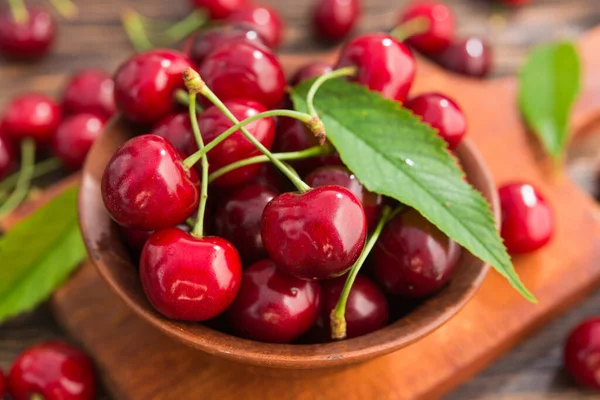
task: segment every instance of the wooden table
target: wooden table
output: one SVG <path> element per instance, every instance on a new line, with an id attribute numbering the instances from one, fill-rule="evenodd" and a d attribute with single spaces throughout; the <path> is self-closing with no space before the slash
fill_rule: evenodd
<path id="1" fill-rule="evenodd" d="M 149 16 L 181 16 L 185 11 L 187 1 L 163 2 L 156 0 L 120 1 L 116 0 L 92 1 L 80 0 L 81 14 L 79 19 L 71 22 L 61 21 L 61 30 L 56 50 L 49 58 L 38 64 L 8 64 L 0 61 L 0 107 L 4 106 L 11 97 L 25 90 L 35 90 L 55 95 L 64 83 L 65 76 L 79 69 L 92 66 L 113 70 L 131 50 L 121 28 L 118 14 L 121 7 L 131 5 Z M 535 0 L 533 5 L 513 12 L 501 13 L 486 0 L 449 0 L 457 14 L 461 33 L 476 33 L 490 38 L 496 50 L 495 75 L 515 74 L 528 49 L 536 43 L 574 37 L 589 28 L 600 24 L 600 9 L 596 0 Z M 447 399 L 507 399 L 562 398 L 566 399 L 587 398 L 587 394 L 572 385 L 561 370 L 561 345 L 569 330 L 576 322 L 600 309 L 600 294 L 596 294 L 575 310 L 546 328 L 451 395 Z M 46 338 L 64 336 L 46 307 L 0 326 L 0 368 L 6 370 L 18 352 L 30 345 Z M 280 9 L 289 26 L 282 53 L 314 51 L 307 14 L 311 1 L 283 0 L 264 0 Z M 397 8 L 406 1 L 377 0 L 363 0 L 365 10 L 359 31 L 365 32 L 389 27 L 394 23 Z"/>

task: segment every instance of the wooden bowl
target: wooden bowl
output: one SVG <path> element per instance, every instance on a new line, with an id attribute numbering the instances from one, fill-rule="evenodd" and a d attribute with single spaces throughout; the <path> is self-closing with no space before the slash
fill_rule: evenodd
<path id="1" fill-rule="evenodd" d="M 412 343 L 437 329 L 459 311 L 473 295 L 482 282 L 489 266 L 465 251 L 449 284 L 435 296 L 423 302 L 407 316 L 380 330 L 357 338 L 324 344 L 298 345 L 287 345 L 263 343 L 239 338 L 210 328 L 200 323 L 188 323 L 169 320 L 155 311 L 145 296 L 138 275 L 136 265 L 132 262 L 120 237 L 117 227 L 111 220 L 102 202 L 100 189 L 101 179 L 105 166 L 117 147 L 137 131 L 121 119 L 115 119 L 110 123 L 102 136 L 97 140 L 90 153 L 85 164 L 79 198 L 79 222 L 89 255 L 103 278 L 117 295 L 139 316 L 173 338 L 202 351 L 233 360 L 258 365 L 285 368 L 309 368 L 338 366 L 367 360 L 394 351 Z M 499 220 L 499 206 L 496 189 L 482 158 L 467 140 L 456 151 L 469 180 L 491 203 L 497 220 Z"/>

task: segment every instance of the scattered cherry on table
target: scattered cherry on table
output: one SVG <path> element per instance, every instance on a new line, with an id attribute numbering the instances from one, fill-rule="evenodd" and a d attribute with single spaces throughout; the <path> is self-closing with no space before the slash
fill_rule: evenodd
<path id="1" fill-rule="evenodd" d="M 249 3 L 232 14 L 228 17 L 227 22 L 236 25 L 247 26 L 257 31 L 265 42 L 270 48 L 275 49 L 279 46 L 283 38 L 284 23 L 280 15 L 274 8 L 264 5 L 253 4 Z"/>
<path id="2" fill-rule="evenodd" d="M 247 0 L 190 0 L 191 5 L 196 8 L 205 10 L 209 14 L 212 19 L 224 19 L 231 15 L 234 12 L 247 3 Z"/>
<path id="3" fill-rule="evenodd" d="M 443 51 L 435 55 L 434 59 L 442 66 L 451 71 L 461 74 L 477 78 L 482 78 L 487 76 L 491 70 L 493 61 L 492 48 L 485 40 L 475 36 L 460 38 L 454 41 Z"/>
<path id="4" fill-rule="evenodd" d="M 34 93 L 28 93 L 15 98 L 9 103 L 5 109 L 1 123 L 3 131 L 16 141 L 29 137 L 34 139 L 37 144 L 46 144 L 50 143 L 62 119 L 62 111 L 60 106 L 52 99 L 42 94 Z"/>
<path id="5" fill-rule="evenodd" d="M 107 120 L 115 114 L 116 108 L 114 97 L 114 82 L 111 76 L 102 70 L 94 69 L 87 69 L 79 72 L 71 77 L 63 92 L 63 109 L 66 115 L 72 115 L 82 113 L 93 113 Z"/>
<path id="6" fill-rule="evenodd" d="M 585 320 L 572 330 L 568 337 L 564 347 L 563 356 L 564 366 L 573 379 L 580 384 L 596 391 L 600 391 L 600 318 L 596 317 Z"/>
<path id="7" fill-rule="evenodd" d="M 200 65 L 207 56 L 222 46 L 227 44 L 239 42 L 245 42 L 260 46 L 268 47 L 265 42 L 257 31 L 247 26 L 226 25 L 212 28 L 201 31 L 192 38 L 188 53 L 189 57 L 195 64 Z"/>
<path id="8" fill-rule="evenodd" d="M 313 24 L 315 31 L 319 37 L 329 41 L 339 41 L 346 37 L 354 27 L 360 15 L 360 0 L 318 0 L 313 11 Z"/>
<path id="9" fill-rule="evenodd" d="M 9 8 L 5 7 L 0 13 L 0 54 L 10 59 L 25 60 L 33 60 L 41 58 L 48 54 L 52 47 L 56 36 L 56 24 L 51 14 L 47 11 L 39 7 L 27 7 L 28 19 L 22 22 L 17 22 Z"/>
<path id="10" fill-rule="evenodd" d="M 64 165 L 71 170 L 77 170 L 82 167 L 87 155 L 95 141 L 99 137 L 103 130 L 105 124 L 103 119 L 94 114 L 83 113 L 65 119 L 57 129 L 52 142 L 52 149 L 54 154 L 59 157 Z"/>
<path id="11" fill-rule="evenodd" d="M 421 52 L 429 55 L 438 53 L 444 50 L 451 44 L 454 39 L 455 33 L 455 20 L 454 15 L 450 7 L 445 4 L 435 1 L 421 0 L 410 3 L 402 12 L 398 21 L 401 27 L 411 23 L 421 21 L 426 24 L 426 28 L 423 32 L 411 35 L 406 38 L 406 42 Z"/>

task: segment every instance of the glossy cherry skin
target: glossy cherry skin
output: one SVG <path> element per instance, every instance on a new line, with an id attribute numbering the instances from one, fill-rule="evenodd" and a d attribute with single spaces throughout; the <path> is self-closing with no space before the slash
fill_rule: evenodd
<path id="1" fill-rule="evenodd" d="M 217 316 L 230 306 L 239 290 L 242 271 L 241 261 L 238 253 L 231 243 L 221 238 L 213 237 L 196 238 L 178 228 L 168 228 L 156 232 L 149 238 L 142 251 L 140 262 L 140 277 L 144 291 L 149 300 L 159 313 L 170 319 L 186 321 L 204 321 Z"/>
<path id="2" fill-rule="evenodd" d="M 501 204 L 502 216 L 501 236 L 508 251 L 512 254 L 522 254 L 536 251 L 548 243 L 553 235 L 555 227 L 553 210 L 536 188 L 529 184 L 520 182 L 505 184 L 498 190 Z"/>
<path id="3" fill-rule="evenodd" d="M 415 59 L 407 46 L 389 35 L 382 33 L 373 33 L 360 36 L 347 43 L 341 52 L 335 69 L 348 66 L 355 66 L 358 70 L 355 80 L 370 89 L 381 93 L 383 97 L 403 102 L 412 86 L 416 69 Z"/>
<path id="4" fill-rule="evenodd" d="M 415 209 L 409 209 L 400 213 L 387 223 L 371 254 L 373 270 L 376 280 L 387 292 L 406 298 L 417 299 L 426 297 L 436 292 L 448 282 L 459 260 L 462 251 L 460 246 L 445 235 L 423 217 Z"/>
<path id="5" fill-rule="evenodd" d="M 600 318 L 596 317 L 585 320 L 572 330 L 568 337 L 564 347 L 563 358 L 565 368 L 574 380 L 580 384 L 596 391 L 600 391 Z"/>
<path id="6" fill-rule="evenodd" d="M 43 9 L 38 7 L 28 7 L 29 19 L 24 23 L 17 23 L 7 6 L 0 14 L 0 54 L 10 59 L 25 60 L 39 59 L 50 52 L 56 36 L 56 24 L 54 19 L 50 13 Z"/>
<path id="7" fill-rule="evenodd" d="M 257 31 L 246 26 L 235 26 L 227 25 L 217 27 L 199 32 L 192 40 L 189 50 L 189 57 L 196 65 L 200 65 L 208 55 L 224 45 L 239 42 L 245 42 L 260 46 L 268 47 L 260 35 Z"/>
<path id="8" fill-rule="evenodd" d="M 267 256 L 262 240 L 261 231 L 262 214 L 266 206 L 278 193 L 266 187 L 256 184 L 252 184 L 239 189 L 228 196 L 222 201 L 220 207 L 217 211 L 215 220 L 216 234 L 230 241 L 239 251 L 245 265 L 248 265 Z"/>
<path id="9" fill-rule="evenodd" d="M 363 207 L 355 195 L 341 186 L 328 185 L 312 189 L 305 193 L 287 193 L 279 195 L 267 204 L 263 213 L 261 232 L 265 248 L 270 257 L 282 268 L 293 276 L 303 279 L 326 279 L 342 275 L 352 266 L 362 251 L 367 233 L 367 223 Z"/>
<path id="10" fill-rule="evenodd" d="M 119 224 L 129 228 L 144 230 L 156 230 L 174 226 L 184 221 L 195 212 L 199 202 L 199 180 L 194 170 L 185 168 L 178 152 L 166 139 L 156 135 L 142 135 L 128 140 L 117 150 L 109 162 L 103 174 L 101 189 L 104 203 L 110 216 Z"/>
<path id="11" fill-rule="evenodd" d="M 437 62 L 445 68 L 451 71 L 461 74 L 473 77 L 480 78 L 487 76 L 491 69 L 493 60 L 492 49 L 487 42 L 482 39 L 475 37 L 466 37 L 455 41 L 445 50 L 434 57 Z"/>
<path id="12" fill-rule="evenodd" d="M 248 183 L 251 184 L 258 184 L 275 192 L 279 193 L 293 190 L 293 186 L 289 180 L 271 163 L 262 163 L 259 170 Z"/>
<path id="13" fill-rule="evenodd" d="M 102 70 L 92 69 L 88 69 L 73 75 L 64 90 L 63 95 L 63 109 L 66 114 L 93 113 L 107 120 L 113 116 L 116 111 L 116 107 L 114 99 L 114 82 L 111 76 Z"/>
<path id="14" fill-rule="evenodd" d="M 1 123 L 3 131 L 17 142 L 26 137 L 33 138 L 39 144 L 48 144 L 52 139 L 62 119 L 62 111 L 60 106 L 52 99 L 44 95 L 36 93 L 30 93 L 14 98 L 5 109 L 3 118 Z"/>
<path id="15" fill-rule="evenodd" d="M 325 166 L 315 170 L 305 177 L 305 182 L 312 187 L 318 187 L 328 185 L 337 185 L 345 188 L 355 195 L 362 205 L 366 216 L 369 229 L 376 226 L 381 215 L 383 204 L 383 196 L 369 191 L 361 184 L 353 173 L 343 166 Z"/>
<path id="16" fill-rule="evenodd" d="M 182 53 L 170 50 L 159 49 L 149 51 L 135 55 L 123 63 L 117 71 L 114 79 L 115 83 L 114 91 L 117 108 L 130 120 L 140 124 L 151 125 L 157 122 L 176 111 L 176 107 L 173 97 L 176 90 L 185 86 L 182 75 L 185 69 L 192 66 L 191 61 Z"/>
<path id="17" fill-rule="evenodd" d="M 190 150 L 195 143 L 195 141 L 188 112 L 182 112 L 169 115 L 154 126 L 150 133 L 160 136 L 166 139 L 178 150 L 185 154 Z"/>
<path id="18" fill-rule="evenodd" d="M 308 331 L 315 323 L 319 314 L 320 300 L 320 285 L 316 282 L 297 279 L 287 274 L 273 261 L 269 259 L 264 259 L 243 270 L 241 287 L 237 297 L 225 315 L 231 329 L 236 335 L 247 338 L 264 342 L 279 343 L 290 343 Z"/>
<path id="19" fill-rule="evenodd" d="M 398 23 L 401 25 L 416 18 L 420 18 L 427 21 L 428 26 L 425 32 L 408 37 L 405 41 L 424 54 L 435 54 L 446 49 L 450 45 L 454 38 L 455 34 L 455 20 L 454 15 L 450 7 L 445 4 L 435 1 L 419 0 L 412 3 L 405 8 L 400 16 Z"/>
<path id="20" fill-rule="evenodd" d="M 353 284 L 347 300 L 345 317 L 347 326 L 346 339 L 361 336 L 377 330 L 387 325 L 389 318 L 389 304 L 382 290 L 372 281 L 364 275 L 358 274 Z M 348 276 L 345 275 L 334 279 L 321 281 L 321 304 L 320 313 L 312 336 L 321 341 L 331 341 L 331 334 L 330 315 L 337 305 L 339 298 Z"/>
<path id="21" fill-rule="evenodd" d="M 318 77 L 333 70 L 333 68 L 331 64 L 320 61 L 316 61 L 307 64 L 298 69 L 290 81 L 290 85 L 295 86 L 303 81 L 314 78 Z"/>
<path id="22" fill-rule="evenodd" d="M 360 5 L 359 0 L 318 0 L 313 11 L 313 26 L 318 36 L 326 40 L 333 41 L 337 41 L 346 37 L 355 26 L 360 14 Z"/>
<path id="23" fill-rule="evenodd" d="M 211 172 L 237 161 L 261 154 L 259 150 L 238 131 L 219 144 L 207 154 Z M 205 110 L 198 118 L 199 128 L 205 143 L 209 143 L 234 124 L 216 107 L 212 106 Z M 269 150 L 272 146 L 275 136 L 275 123 L 273 118 L 264 118 L 246 125 L 247 130 Z M 230 172 L 213 182 L 215 186 L 226 187 L 235 186 L 249 181 L 260 170 L 260 164 L 253 164 Z M 259 113 L 267 111 L 261 104 L 251 100 L 230 100 L 224 102 L 237 119 L 241 121 Z M 193 143 L 190 153 L 197 151 L 197 145 Z"/>
<path id="24" fill-rule="evenodd" d="M 93 114 L 78 114 L 64 120 L 58 128 L 52 142 L 52 149 L 54 154 L 59 157 L 66 167 L 73 170 L 77 170 L 82 167 L 88 153 L 97 137 L 99 137 L 103 130 L 105 124 L 103 119 Z"/>
<path id="25" fill-rule="evenodd" d="M 283 99 L 285 92 L 285 78 L 282 68 L 275 56 L 267 48 L 257 46 L 248 42 L 234 42 L 221 47 L 206 57 L 200 68 L 199 72 L 205 82 L 221 100 L 246 99 L 253 99 L 268 108 L 276 107 Z"/>
<path id="26" fill-rule="evenodd" d="M 212 19 L 224 19 L 231 15 L 235 11 L 246 4 L 248 0 L 190 0 L 191 5 L 196 8 L 203 9 L 207 11 Z"/>
<path id="27" fill-rule="evenodd" d="M 428 124 L 438 131 L 438 135 L 446 141 L 450 150 L 456 149 L 462 140 L 466 133 L 467 127 L 467 120 L 461 108 L 457 105 L 455 101 L 448 97 L 439 93 L 424 93 L 407 101 L 404 106 L 409 109 L 416 115 L 421 117 L 422 121 Z"/>
<path id="28" fill-rule="evenodd" d="M 121 236 L 129 248 L 139 254 L 148 240 L 154 233 L 156 231 L 147 231 L 128 228 L 118 225 Z M 188 224 L 184 223 L 182 224 L 178 224 L 175 228 L 182 230 L 184 232 L 191 232 L 191 228 Z"/>
<path id="29" fill-rule="evenodd" d="M 229 23 L 236 25 L 246 26 L 256 31 L 260 34 L 267 46 L 273 49 L 277 48 L 281 42 L 283 37 L 284 24 L 278 12 L 273 8 L 266 5 L 248 4 L 239 10 L 233 13 L 228 19 Z"/>
<path id="30" fill-rule="evenodd" d="M 0 130 L 0 180 L 4 179 L 14 168 L 16 166 L 17 154 L 14 143 L 11 138 Z"/>
<path id="31" fill-rule="evenodd" d="M 62 342 L 56 341 L 48 341 L 32 347 L 24 351 L 15 361 L 8 376 L 9 391 L 13 400 L 30 400 L 35 395 L 41 396 L 44 400 L 92 400 L 96 398 L 96 380 L 93 363 L 89 357 L 80 350 Z"/>

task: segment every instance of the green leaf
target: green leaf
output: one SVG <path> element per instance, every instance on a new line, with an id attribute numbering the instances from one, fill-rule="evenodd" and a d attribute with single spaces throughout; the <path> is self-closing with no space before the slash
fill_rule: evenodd
<path id="1" fill-rule="evenodd" d="M 519 80 L 519 92 L 518 97 L 520 110 L 530 128 L 538 137 L 549 154 L 554 158 L 560 158 L 564 152 L 568 139 L 568 126 L 570 111 L 576 99 L 580 89 L 580 62 L 576 49 L 572 43 L 563 42 L 542 46 L 533 51 L 521 72 Z"/>
<path id="2" fill-rule="evenodd" d="M 532 302 L 536 300 L 522 284 L 511 263 L 510 258 L 495 227 L 495 223 L 489 205 L 482 195 L 462 179 L 464 175 L 446 148 L 446 144 L 435 131 L 397 103 L 383 98 L 379 94 L 343 80 L 332 80 L 325 83 L 318 92 L 315 99 L 315 107 L 326 128 L 328 138 L 339 152 L 343 161 L 369 190 L 386 195 L 414 208 L 446 234 L 482 260 L 492 265 L 521 293 Z M 291 95 L 298 111 L 307 111 L 306 96 L 312 81 L 299 86 Z"/>
<path id="3" fill-rule="evenodd" d="M 77 223 L 77 210 L 76 206 L 77 188 L 67 190 L 14 227 L 4 236 L 0 238 L 0 260 L 2 260 L 0 270 L 0 322 L 10 317 L 31 310 L 49 297 L 52 293 L 87 256 Z"/>

